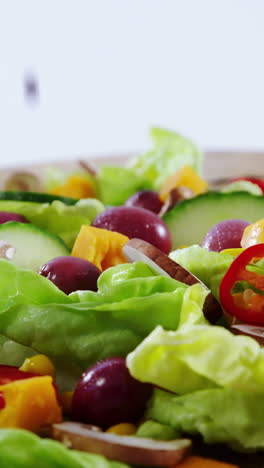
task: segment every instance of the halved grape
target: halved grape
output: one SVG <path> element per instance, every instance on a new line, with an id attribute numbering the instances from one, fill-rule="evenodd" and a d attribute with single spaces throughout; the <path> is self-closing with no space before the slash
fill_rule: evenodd
<path id="1" fill-rule="evenodd" d="M 244 229 L 250 224 L 244 220 L 236 219 L 228 219 L 220 222 L 214 225 L 207 233 L 202 243 L 202 247 L 203 247 L 210 251 L 214 251 L 219 252 L 225 249 L 234 248 L 241 248 L 241 240 L 243 233 Z"/>
<path id="2" fill-rule="evenodd" d="M 160 199 L 158 193 L 152 190 L 143 190 L 137 192 L 126 200 L 125 205 L 128 206 L 133 206 L 146 209 L 153 212 L 157 214 L 160 213 L 163 203 Z"/>
<path id="3" fill-rule="evenodd" d="M 22 215 L 16 213 L 10 212 L 0 211 L 0 224 L 3 224 L 10 221 L 14 221 L 24 223 L 29 223 L 29 221 Z"/>
<path id="4" fill-rule="evenodd" d="M 55 284 L 60 289 L 65 293 L 68 294 L 74 291 L 81 290 L 88 290 L 97 291 L 97 280 L 101 273 L 99 269 L 92 263 L 84 259 L 68 256 L 60 256 L 49 261 L 40 268 L 39 273 L 47 278 Z"/>
<path id="5" fill-rule="evenodd" d="M 171 247 L 171 237 L 168 229 L 165 223 L 154 213 L 142 208 L 126 206 L 119 207 L 110 208 L 98 215 L 91 224 L 96 227 L 118 232 L 125 235 L 130 238 L 138 238 L 146 241 L 152 244 L 164 252 L 169 254 Z"/>
<path id="6" fill-rule="evenodd" d="M 101 361 L 89 368 L 83 374 L 76 387 L 72 401 L 72 416 L 74 420 L 98 426 L 104 429 L 108 428 L 113 425 L 125 422 L 135 422 L 142 417 L 144 412 L 146 403 L 151 394 L 152 386 L 148 384 L 142 383 L 136 380 L 130 375 L 124 358 L 118 357 L 113 357 Z"/>

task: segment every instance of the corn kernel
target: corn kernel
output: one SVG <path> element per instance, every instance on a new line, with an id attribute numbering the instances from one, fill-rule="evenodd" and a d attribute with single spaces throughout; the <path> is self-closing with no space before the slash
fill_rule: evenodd
<path id="1" fill-rule="evenodd" d="M 54 379 L 55 375 L 55 368 L 52 362 L 47 356 L 40 354 L 26 359 L 20 368 L 20 370 L 27 372 L 35 373 L 41 375 L 49 375 L 53 377 Z"/>
<path id="2" fill-rule="evenodd" d="M 135 425 L 130 423 L 122 423 L 112 426 L 106 430 L 106 433 L 114 433 L 112 434 L 127 436 L 135 434 L 135 433 L 137 429 Z"/>

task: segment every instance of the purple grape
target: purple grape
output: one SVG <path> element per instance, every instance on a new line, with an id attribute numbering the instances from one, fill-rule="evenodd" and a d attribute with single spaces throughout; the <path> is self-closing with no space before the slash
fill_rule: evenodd
<path id="1" fill-rule="evenodd" d="M 154 213 L 143 208 L 122 206 L 107 209 L 107 210 L 97 215 L 92 224 L 94 226 L 100 228 L 118 232 L 125 235 L 130 238 L 138 238 L 146 241 L 152 244 L 167 254 L 169 253 L 172 245 L 169 231 L 165 223 Z"/>
<path id="2" fill-rule="evenodd" d="M 100 361 L 85 371 L 79 381 L 73 395 L 72 404 L 72 416 L 74 420 L 98 426 L 105 429 L 113 425 L 125 422 L 135 422 L 142 417 L 144 412 L 146 403 L 151 394 L 152 386 L 148 384 L 142 383 L 136 380 L 130 375 L 124 358 L 118 357 L 113 357 Z"/>
<path id="3" fill-rule="evenodd" d="M 228 219 L 220 222 L 214 225 L 207 233 L 201 245 L 205 248 L 210 251 L 214 251 L 219 252 L 225 249 L 236 248 L 240 248 L 242 244 L 240 244 L 244 229 L 250 224 L 244 220 L 236 219 Z"/>
<path id="4" fill-rule="evenodd" d="M 85 259 L 69 256 L 60 256 L 62 257 L 57 257 L 51 260 L 42 266 L 39 271 L 40 275 L 44 276 L 54 283 L 57 287 L 67 294 L 77 290 L 88 290 L 97 291 L 97 280 L 101 273 L 101 271 L 93 264 Z"/>
<path id="5" fill-rule="evenodd" d="M 0 224 L 4 224 L 4 223 L 12 221 L 24 223 L 29 223 L 29 221 L 22 215 L 15 213 L 10 212 L 0 211 Z"/>
<path id="6" fill-rule="evenodd" d="M 127 200 L 125 203 L 126 206 L 133 206 L 146 209 L 153 212 L 157 214 L 160 212 L 163 205 L 163 202 L 161 201 L 157 192 L 150 190 L 144 190 L 137 192 L 129 198 Z"/>

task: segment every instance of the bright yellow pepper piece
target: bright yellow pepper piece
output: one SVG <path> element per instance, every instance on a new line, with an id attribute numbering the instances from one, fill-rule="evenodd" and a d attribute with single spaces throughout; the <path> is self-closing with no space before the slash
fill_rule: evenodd
<path id="1" fill-rule="evenodd" d="M 235 465 L 215 460 L 196 456 L 189 456 L 191 457 L 187 457 L 184 461 L 179 464 L 177 464 L 177 468 L 240 468 L 236 465 Z"/>
<path id="2" fill-rule="evenodd" d="M 243 233 L 242 239 L 241 242 L 241 246 L 244 248 L 250 247 L 250 246 L 262 243 L 264 243 L 264 219 L 262 219 L 246 227 Z"/>
<path id="3" fill-rule="evenodd" d="M 53 188 L 50 192 L 51 194 L 79 199 L 95 197 L 95 193 L 94 188 L 91 182 L 90 182 L 84 177 L 78 175 L 74 175 L 69 177 L 64 184 L 58 186 Z"/>
<path id="4" fill-rule="evenodd" d="M 208 183 L 199 176 L 191 166 L 186 165 L 165 180 L 162 186 L 159 194 L 162 201 L 165 201 L 172 189 L 182 186 L 187 187 L 193 191 L 195 195 L 197 195 L 206 192 L 208 189 Z"/>
<path id="5" fill-rule="evenodd" d="M 112 433 L 117 435 L 126 436 L 132 435 L 135 434 L 137 429 L 135 425 L 130 423 L 122 423 L 112 426 L 106 430 L 106 433 Z"/>
<path id="6" fill-rule="evenodd" d="M 123 234 L 91 226 L 83 225 L 76 239 L 72 252 L 72 256 L 73 256 L 85 259 L 97 266 L 101 271 L 113 266 L 124 263 L 128 263 L 122 251 L 122 247 L 128 242 L 129 238 Z"/>
<path id="7" fill-rule="evenodd" d="M 53 377 L 54 379 L 55 375 L 55 368 L 51 360 L 46 356 L 42 354 L 40 354 L 26 359 L 20 368 L 20 370 L 27 372 L 34 373 L 40 375 L 48 375 Z"/>
<path id="8" fill-rule="evenodd" d="M 236 257 L 242 252 L 246 249 L 242 248 L 231 248 L 229 249 L 225 249 L 220 252 L 220 253 L 227 254 L 232 255 L 230 256 Z"/>
<path id="9" fill-rule="evenodd" d="M 23 428 L 37 433 L 41 427 L 55 423 L 61 422 L 62 418 L 61 409 L 57 401 L 57 397 L 52 378 L 48 376 L 35 377 L 11 382 L 0 386 L 0 391 L 3 395 L 5 402 L 5 407 L 0 410 L 0 428 Z"/>

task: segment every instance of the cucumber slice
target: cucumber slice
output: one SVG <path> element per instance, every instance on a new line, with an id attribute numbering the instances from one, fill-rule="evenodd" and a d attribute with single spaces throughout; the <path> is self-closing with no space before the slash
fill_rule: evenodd
<path id="1" fill-rule="evenodd" d="M 62 240 L 57 236 L 37 226 L 30 224 L 15 222 L 8 222 L 0 225 L 0 243 L 3 241 L 9 243 L 16 249 L 13 257 L 10 261 L 23 268 L 38 271 L 40 267 L 48 261 L 59 256 L 69 255 L 69 250 Z"/>
<path id="2" fill-rule="evenodd" d="M 173 249 L 186 245 L 200 244 L 205 235 L 214 224 L 227 219 L 241 219 L 252 223 L 264 217 L 264 197 L 255 195 L 245 192 L 222 193 L 218 192 L 209 192 L 182 202 L 164 215 L 163 219 L 169 228 L 172 237 Z"/>
<path id="3" fill-rule="evenodd" d="M 27 202 L 46 203 L 50 203 L 56 200 L 62 201 L 65 205 L 72 205 L 76 204 L 78 200 L 73 198 L 58 196 L 46 193 L 34 192 L 12 191 L 0 191 L 0 200 L 9 201 L 23 201 Z"/>

